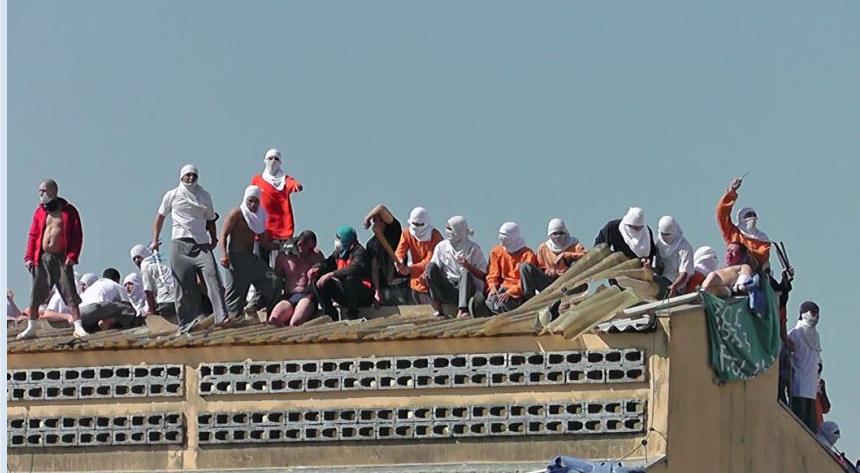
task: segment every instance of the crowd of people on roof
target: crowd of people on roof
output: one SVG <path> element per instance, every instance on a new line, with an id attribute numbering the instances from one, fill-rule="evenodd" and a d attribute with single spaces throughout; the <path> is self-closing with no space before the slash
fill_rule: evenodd
<path id="1" fill-rule="evenodd" d="M 513 310 L 544 289 L 588 253 L 586 247 L 571 234 L 561 217 L 549 220 L 545 239 L 534 252 L 527 244 L 518 223 L 504 222 L 498 230 L 499 243 L 487 254 L 471 237 L 473 232 L 464 216 L 452 216 L 441 230 L 434 227 L 427 210 L 417 206 L 410 213 L 405 227 L 385 205 L 376 205 L 361 221 L 373 236 L 362 246 L 355 228 L 346 224 L 336 229 L 334 249 L 327 257 L 320 251 L 316 234 L 308 229 L 296 235 L 290 195 L 304 190 L 300 182 L 281 169 L 281 153 L 273 148 L 264 154 L 264 170 L 252 178 L 238 206 L 226 213 L 219 236 L 216 226 L 218 218 L 211 194 L 200 184 L 197 166 L 182 166 L 178 185 L 164 194 L 157 211 L 149 245 L 135 244 L 129 254 L 138 270 L 122 278 L 114 267 L 104 270 L 100 279 L 90 272 L 79 277 L 73 269 L 78 263 L 83 242 L 81 218 L 76 207 L 58 195 L 58 184 L 48 178 L 38 188 L 40 202 L 33 216 L 24 260 L 33 282 L 28 307 L 19 310 L 10 291 L 7 304 L 10 315 L 27 319 L 27 327 L 16 337 L 23 340 L 37 335 L 35 322 L 39 317 L 70 322 L 77 338 L 107 328 L 131 328 L 142 324 L 147 315 L 157 314 L 177 323 L 180 335 L 197 329 L 210 313 L 217 324 L 227 326 L 248 312 L 265 311 L 269 323 L 278 326 L 299 326 L 319 311 L 334 318 L 358 319 L 361 308 L 384 305 L 431 304 L 435 318 L 467 318 L 486 312 L 498 314 Z M 716 206 L 716 220 L 726 247 L 724 264 L 720 266 L 715 250 L 705 245 L 694 250 L 675 217 L 660 217 L 655 235 L 641 208 L 631 207 L 622 218 L 608 221 L 593 241 L 641 261 L 661 287 L 661 299 L 703 290 L 722 297 L 745 295 L 761 284 L 770 284 L 779 293 L 785 375 L 781 377 L 781 396 L 803 422 L 832 446 L 839 435 L 838 427 L 822 420 L 824 381 L 819 379 L 821 345 L 816 327 L 820 313 L 815 302 L 803 302 L 796 326 L 786 334 L 786 306 L 794 270 L 785 267 L 779 282 L 770 276 L 771 239 L 757 227 L 758 213 L 749 206 L 741 209 L 732 217 L 742 179 L 734 179 Z M 161 256 L 161 233 L 167 216 L 172 222 L 168 265 Z"/>

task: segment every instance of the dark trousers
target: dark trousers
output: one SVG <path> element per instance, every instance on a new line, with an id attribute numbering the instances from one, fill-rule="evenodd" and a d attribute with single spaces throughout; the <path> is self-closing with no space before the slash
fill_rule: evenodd
<path id="1" fill-rule="evenodd" d="M 343 278 L 338 278 L 334 277 L 330 279 L 319 289 L 315 284 L 313 287 L 314 293 L 322 308 L 324 313 L 336 319 L 338 314 L 336 309 L 332 303 L 336 302 L 346 309 L 347 318 L 353 319 L 358 316 L 358 307 L 369 307 L 373 302 L 373 291 L 362 283 L 361 279 L 351 276 Z"/>
<path id="2" fill-rule="evenodd" d="M 245 307 L 247 294 L 252 283 L 256 289 L 259 296 L 259 304 L 256 308 L 264 308 L 269 312 L 277 301 L 277 297 L 280 293 L 282 284 L 280 279 L 266 262 L 255 254 L 244 254 L 229 252 L 228 254 L 231 264 L 231 268 L 226 278 L 227 282 L 226 296 L 227 312 L 230 317 L 237 317 Z"/>
<path id="3" fill-rule="evenodd" d="M 425 271 L 428 281 L 430 297 L 432 301 L 445 304 L 457 304 L 459 309 L 467 309 L 469 299 L 475 294 L 476 288 L 474 277 L 466 268 L 461 268 L 459 274 L 459 279 L 452 283 L 447 277 L 444 270 L 435 263 L 431 262 L 427 266 Z"/>
<path id="4" fill-rule="evenodd" d="M 553 280 L 539 267 L 528 263 L 522 263 L 519 267 L 521 283 L 523 290 L 524 298 L 527 299 L 533 296 L 538 292 L 542 291 L 552 284 Z"/>
<path id="5" fill-rule="evenodd" d="M 136 315 L 136 311 L 131 304 L 124 302 L 108 302 L 106 303 L 98 303 L 88 304 L 80 308 L 82 324 L 85 330 L 91 333 L 99 330 L 98 322 L 103 320 L 112 319 L 123 329 L 135 327 L 143 324 L 143 318 Z"/>
<path id="6" fill-rule="evenodd" d="M 791 397 L 791 410 L 813 433 L 817 433 L 819 427 L 817 424 L 815 403 L 814 399 L 799 397 Z"/>

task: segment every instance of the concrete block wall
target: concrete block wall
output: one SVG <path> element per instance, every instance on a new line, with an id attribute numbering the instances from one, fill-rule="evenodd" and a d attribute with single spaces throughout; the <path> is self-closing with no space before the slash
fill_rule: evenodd
<path id="1" fill-rule="evenodd" d="M 163 412 L 138 415 L 112 416 L 66 416 L 44 417 L 9 417 L 7 421 L 8 447 L 13 448 L 84 447 L 97 447 L 127 445 L 160 445 L 183 444 L 185 440 L 185 422 L 183 414 L 179 412 Z"/>
<path id="2" fill-rule="evenodd" d="M 42 368 L 7 371 L 7 401 L 34 401 L 91 400 L 121 398 L 184 397 L 184 366 L 179 364 L 165 364 L 163 365 L 134 365 L 56 368 Z"/>
<path id="3" fill-rule="evenodd" d="M 634 349 L 516 353 L 457 354 L 443 355 L 366 358 L 293 360 L 280 362 L 263 362 L 203 363 L 198 369 L 199 391 L 202 396 L 300 392 L 448 388 L 467 388 L 496 386 L 556 385 L 598 383 L 631 383 L 644 382 L 646 374 L 644 350 Z"/>
<path id="4" fill-rule="evenodd" d="M 198 414 L 198 441 L 200 445 L 214 445 L 256 443 L 274 443 L 419 440 L 425 438 L 451 438 L 505 436 L 627 434 L 644 432 L 646 424 L 646 404 L 645 400 L 625 399 L 627 400 L 542 403 L 491 404 L 452 406 L 425 406 L 401 408 L 376 408 L 310 409 L 277 411 L 203 412 Z"/>

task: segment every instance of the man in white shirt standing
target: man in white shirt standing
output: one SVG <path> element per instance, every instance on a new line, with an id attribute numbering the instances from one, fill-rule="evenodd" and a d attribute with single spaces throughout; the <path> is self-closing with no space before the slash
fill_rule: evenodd
<path id="1" fill-rule="evenodd" d="M 153 228 L 152 249 L 157 250 L 160 244 L 159 237 L 166 216 L 170 214 L 172 222 L 172 235 L 170 265 L 177 283 L 177 299 L 176 308 L 180 324 L 179 332 L 184 333 L 189 331 L 200 322 L 205 314 L 201 314 L 201 293 L 197 278 L 198 271 L 202 275 L 212 307 L 215 323 L 220 323 L 226 319 L 224 288 L 213 253 L 217 243 L 215 223 L 217 218 L 211 196 L 198 182 L 198 171 L 194 165 L 186 165 L 181 168 L 179 185 L 165 193 L 158 211 Z"/>
<path id="2" fill-rule="evenodd" d="M 175 304 L 176 300 L 176 284 L 171 269 L 156 259 L 144 245 L 138 244 L 131 248 L 130 255 L 133 262 L 139 268 L 146 300 L 147 314 L 157 314 L 172 320 L 176 318 Z"/>
<path id="3" fill-rule="evenodd" d="M 817 326 L 819 319 L 820 310 L 816 302 L 806 301 L 800 305 L 800 316 L 795 326 L 787 335 L 787 344 L 791 351 L 791 380 L 790 384 L 791 408 L 797 417 L 814 433 L 818 430 L 815 405 L 819 384 L 818 366 L 821 361 L 821 347 Z"/>
<path id="4" fill-rule="evenodd" d="M 129 298 L 125 288 L 119 284 L 120 274 L 115 268 L 108 268 L 103 272 L 103 277 L 88 287 L 81 296 L 82 301 L 80 305 L 81 319 L 86 330 L 91 333 L 100 329 L 105 329 L 117 326 L 124 329 L 144 324 L 142 317 L 138 317 L 135 309 L 129 302 Z"/>

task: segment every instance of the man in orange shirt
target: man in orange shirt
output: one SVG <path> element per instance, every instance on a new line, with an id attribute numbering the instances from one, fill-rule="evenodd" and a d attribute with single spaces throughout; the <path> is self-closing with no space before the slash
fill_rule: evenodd
<path id="1" fill-rule="evenodd" d="M 547 231 L 548 239 L 538 247 L 537 256 L 539 267 L 526 263 L 520 266 L 523 274 L 524 292 L 530 296 L 545 289 L 579 259 L 586 255 L 586 249 L 577 238 L 571 236 L 563 220 L 559 218 L 554 218 L 549 222 Z"/>
<path id="2" fill-rule="evenodd" d="M 425 270 L 431 259 L 436 245 L 443 240 L 442 234 L 431 225 L 428 211 L 421 207 L 417 207 L 412 210 L 408 222 L 409 228 L 403 231 L 395 253 L 397 260 L 395 264 L 398 272 L 402 275 L 410 277 L 410 286 L 415 304 L 431 304 L 429 289 L 425 275 Z M 407 264 L 407 253 L 411 260 L 411 264 Z"/>
<path id="3" fill-rule="evenodd" d="M 251 184 L 260 188 L 262 193 L 261 203 L 268 216 L 266 228 L 273 242 L 279 249 L 284 242 L 292 239 L 294 232 L 294 217 L 291 205 L 290 194 L 300 192 L 304 189 L 301 183 L 291 176 L 287 175 L 281 168 L 281 154 L 279 150 L 273 148 L 266 152 L 264 160 L 265 167 L 263 171 L 252 178 Z M 274 267 L 278 252 L 273 255 L 266 248 L 260 248 L 260 256 L 270 267 Z"/>
<path id="4" fill-rule="evenodd" d="M 737 212 L 737 225 L 731 221 L 731 213 L 738 196 L 737 192 L 742 183 L 742 179 L 735 178 L 726 192 L 717 204 L 716 217 L 721 233 L 726 244 L 736 242 L 740 243 L 748 249 L 750 253 L 758 262 L 760 267 L 767 268 L 771 243 L 767 235 L 757 228 L 758 215 L 754 209 L 746 207 Z"/>
<path id="5" fill-rule="evenodd" d="M 529 264 L 535 266 L 539 264 L 535 254 L 526 244 L 521 235 L 519 226 L 513 222 L 507 222 L 500 227 L 499 234 L 500 245 L 495 246 L 490 252 L 487 282 L 489 292 L 486 302 L 488 309 L 495 314 L 511 311 L 520 305 L 532 295 L 524 292 L 522 264 Z"/>

